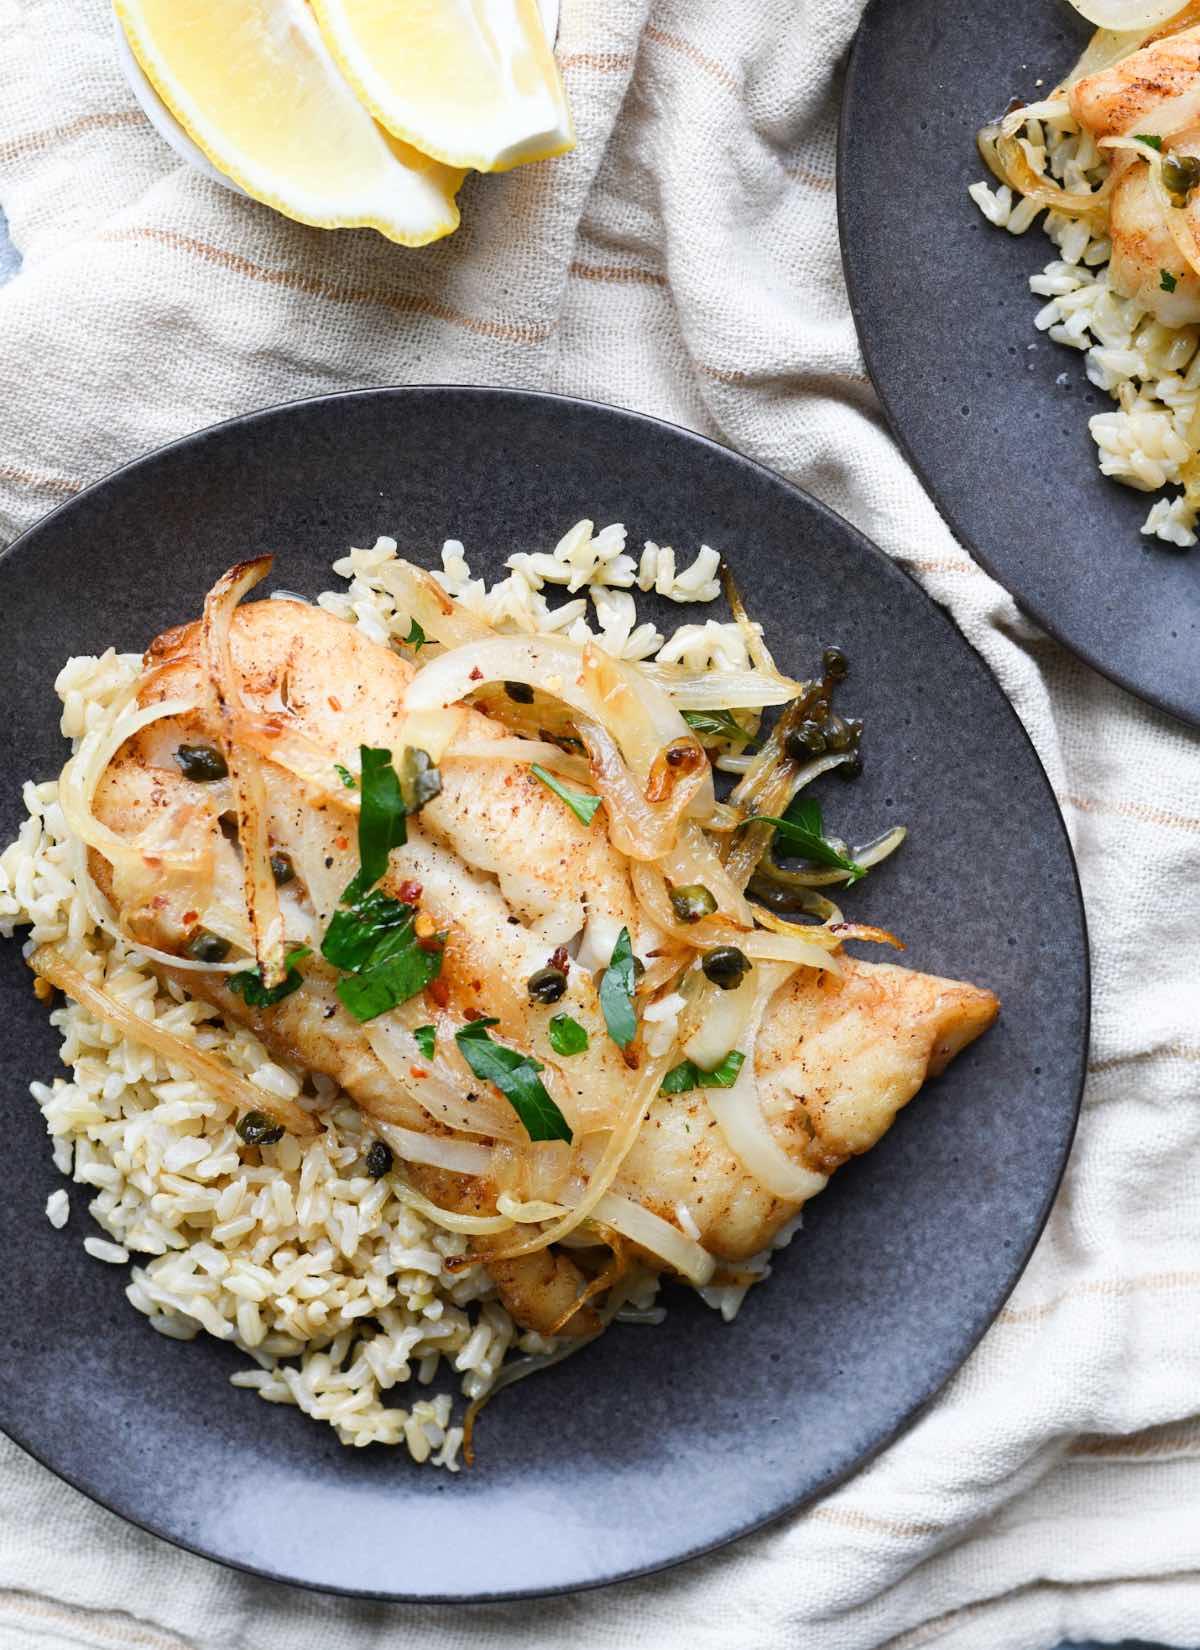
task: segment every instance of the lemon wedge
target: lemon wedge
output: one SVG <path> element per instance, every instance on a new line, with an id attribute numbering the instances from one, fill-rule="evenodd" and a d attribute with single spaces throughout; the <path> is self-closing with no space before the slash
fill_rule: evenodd
<path id="1" fill-rule="evenodd" d="M 568 151 L 576 143 L 570 111 L 535 0 L 310 0 L 324 36 L 345 77 L 377 121 L 398 138 L 449 165 L 492 173 Z"/>
<path id="2" fill-rule="evenodd" d="M 463 174 L 409 147 L 376 124 L 340 73 L 305 0 L 115 0 L 118 15 L 137 60 L 171 113 L 213 164 L 257 200 L 294 219 L 320 227 L 374 227 L 390 240 L 420 246 L 453 232 L 460 220 L 454 198 Z"/>

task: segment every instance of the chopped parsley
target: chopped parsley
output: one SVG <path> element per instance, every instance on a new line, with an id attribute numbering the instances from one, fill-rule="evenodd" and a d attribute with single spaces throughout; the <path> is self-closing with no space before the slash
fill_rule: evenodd
<path id="1" fill-rule="evenodd" d="M 571 1056 L 584 1051 L 590 1046 L 587 1030 L 568 1014 L 560 1013 L 552 1016 L 548 1026 L 548 1037 L 554 1051 L 561 1056 Z"/>
<path id="2" fill-rule="evenodd" d="M 1164 269 L 1160 269 L 1160 289 L 1169 293 L 1174 292 L 1177 286 L 1177 277 Z"/>
<path id="3" fill-rule="evenodd" d="M 1134 134 L 1137 141 L 1142 143 L 1156 151 L 1161 152 L 1163 144 L 1162 136 L 1151 134 L 1138 133 Z"/>
<path id="4" fill-rule="evenodd" d="M 427 640 L 426 634 L 416 619 L 412 618 L 408 635 L 403 639 L 406 644 L 413 646 L 418 653 Z"/>
<path id="5" fill-rule="evenodd" d="M 288 950 L 285 959 L 286 975 L 283 981 L 273 988 L 265 988 L 260 966 L 231 975 L 226 982 L 229 989 L 241 997 L 250 1008 L 272 1007 L 296 991 L 303 982 L 297 964 L 312 954 L 310 947 L 303 945 Z"/>
<path id="6" fill-rule="evenodd" d="M 685 1060 L 667 1072 L 660 1087 L 660 1092 L 668 1095 L 684 1093 L 699 1088 L 732 1088 L 736 1082 L 746 1056 L 741 1051 L 733 1050 L 712 1071 L 705 1071 L 690 1060 Z"/>
<path id="7" fill-rule="evenodd" d="M 602 801 L 602 797 L 577 791 L 565 785 L 541 765 L 535 763 L 530 765 L 534 774 L 569 807 L 579 820 L 586 826 L 590 825 Z"/>
<path id="8" fill-rule="evenodd" d="M 777 842 L 788 852 L 800 856 L 815 864 L 843 871 L 849 885 L 866 876 L 866 870 L 834 844 L 824 833 L 820 804 L 810 797 L 796 797 L 781 817 L 766 815 L 754 816 L 744 824 L 760 822 L 775 825 Z"/>
<path id="9" fill-rule="evenodd" d="M 573 1138 L 571 1129 L 538 1075 L 545 1067 L 532 1056 L 495 1042 L 488 1034 L 488 1028 L 500 1023 L 493 1018 L 469 1022 L 455 1033 L 456 1043 L 466 1062 L 476 1077 L 495 1086 L 509 1101 L 532 1141 L 563 1140 L 569 1143 Z"/>
<path id="10" fill-rule="evenodd" d="M 432 1025 L 424 1025 L 413 1029 L 413 1036 L 423 1056 L 429 1060 L 434 1060 L 436 1052 L 436 1028 Z"/>
<path id="11" fill-rule="evenodd" d="M 322 942 L 322 957 L 346 974 L 335 987 L 340 1001 L 361 1023 L 372 1019 L 420 993 L 441 971 L 444 936 L 437 936 L 434 943 L 424 943 L 415 935 L 415 909 L 377 889 L 336 911 Z"/>
<path id="12" fill-rule="evenodd" d="M 623 927 L 615 944 L 609 964 L 602 977 L 599 989 L 600 1002 L 610 1037 L 622 1048 L 626 1048 L 637 1033 L 637 1019 L 634 1000 L 636 981 L 636 961 L 633 955 L 630 935 L 627 927 Z"/>
<path id="13" fill-rule="evenodd" d="M 342 896 L 343 904 L 350 906 L 358 904 L 386 872 L 391 851 L 407 842 L 406 811 L 399 779 L 394 768 L 391 751 L 364 746 L 360 747 L 361 773 L 361 803 L 358 830 L 360 869 Z"/>
<path id="14" fill-rule="evenodd" d="M 700 711 L 682 711 L 683 719 L 695 732 L 704 736 L 722 738 L 741 743 L 748 743 L 752 737 L 738 722 L 728 709 Z"/>
<path id="15" fill-rule="evenodd" d="M 341 779 L 344 786 L 349 789 L 358 790 L 358 781 L 349 769 L 345 766 L 339 763 L 334 763 L 335 770 Z"/>

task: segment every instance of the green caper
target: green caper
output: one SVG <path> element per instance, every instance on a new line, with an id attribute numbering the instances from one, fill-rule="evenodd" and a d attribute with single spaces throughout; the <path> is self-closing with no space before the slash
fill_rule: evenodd
<path id="1" fill-rule="evenodd" d="M 670 900 L 676 915 L 681 922 L 691 924 L 716 911 L 717 903 L 711 891 L 702 884 L 677 886 L 670 889 Z"/>
<path id="2" fill-rule="evenodd" d="M 389 1173 L 393 1165 L 393 1153 L 387 1144 L 376 1139 L 371 1145 L 366 1155 L 365 1164 L 368 1175 L 375 1180 L 379 1180 Z"/>
<path id="3" fill-rule="evenodd" d="M 225 960 L 231 949 L 230 941 L 203 928 L 196 928 L 188 937 L 183 947 L 183 954 L 192 961 L 207 964 L 219 964 Z"/>
<path id="4" fill-rule="evenodd" d="M 836 752 L 842 752 L 850 748 L 853 743 L 853 738 L 847 722 L 835 714 L 831 714 L 826 724 L 825 737 L 829 750 Z"/>
<path id="5" fill-rule="evenodd" d="M 826 734 L 815 720 L 806 720 L 786 735 L 784 744 L 786 754 L 792 761 L 803 762 L 826 751 L 827 745 Z"/>
<path id="6" fill-rule="evenodd" d="M 750 961 L 738 947 L 722 946 L 709 951 L 705 954 L 701 965 L 705 976 L 722 990 L 731 990 L 738 987 L 751 966 Z"/>
<path id="7" fill-rule="evenodd" d="M 845 655 L 841 648 L 832 646 L 825 649 L 822 655 L 822 665 L 825 676 L 834 682 L 843 681 L 849 672 L 849 666 Z"/>
<path id="8" fill-rule="evenodd" d="M 1186 204 L 1190 192 L 1200 184 L 1200 159 L 1190 155 L 1171 155 L 1163 159 L 1161 171 L 1162 180 L 1174 207 L 1183 208 Z"/>
<path id="9" fill-rule="evenodd" d="M 527 982 L 527 989 L 530 999 L 535 1002 L 548 1005 L 556 1003 L 565 995 L 567 988 L 567 975 L 563 970 L 553 966 L 549 966 L 536 971 Z"/>
<path id="10" fill-rule="evenodd" d="M 863 763 L 861 755 L 855 750 L 846 762 L 840 764 L 836 770 L 839 777 L 845 781 L 849 781 L 858 778 L 863 770 Z"/>
<path id="11" fill-rule="evenodd" d="M 264 1112 L 253 1110 L 244 1114 L 239 1120 L 236 1126 L 236 1131 L 241 1139 L 249 1146 L 260 1146 L 273 1144 L 282 1139 L 285 1132 L 284 1127 L 276 1122 L 274 1118 Z"/>
<path id="12" fill-rule="evenodd" d="M 519 682 L 504 682 L 505 692 L 509 699 L 516 703 L 523 704 L 532 704 L 534 699 L 534 691 L 530 685 Z"/>
<path id="13" fill-rule="evenodd" d="M 850 732 L 852 744 L 857 747 L 860 742 L 864 726 L 862 719 L 856 718 L 846 718 L 846 726 Z"/>
<path id="14" fill-rule="evenodd" d="M 416 814 L 423 806 L 441 793 L 442 783 L 440 772 L 426 751 L 409 746 L 405 751 L 399 776 L 401 791 L 407 813 L 411 815 Z"/>
<path id="15" fill-rule="evenodd" d="M 198 783 L 212 782 L 228 777 L 228 768 L 225 758 L 214 745 L 180 745 L 174 754 L 174 758 L 185 778 Z"/>
<path id="16" fill-rule="evenodd" d="M 296 874 L 292 859 L 286 852 L 276 851 L 271 854 L 270 863 L 273 879 L 277 886 L 283 886 L 294 880 Z"/>
<path id="17" fill-rule="evenodd" d="M 228 841 L 234 844 L 239 843 L 239 828 L 238 817 L 235 811 L 229 810 L 219 816 L 218 823 L 222 836 Z"/>

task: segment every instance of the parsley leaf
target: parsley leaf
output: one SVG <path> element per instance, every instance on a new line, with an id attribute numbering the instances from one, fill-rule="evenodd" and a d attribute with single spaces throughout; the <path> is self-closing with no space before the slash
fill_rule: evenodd
<path id="1" fill-rule="evenodd" d="M 738 722 L 729 710 L 719 709 L 706 711 L 682 711 L 683 719 L 696 732 L 702 735 L 721 738 L 743 743 L 749 743 L 752 737 Z"/>
<path id="2" fill-rule="evenodd" d="M 569 807 L 579 820 L 586 826 L 590 826 L 596 812 L 602 801 L 601 797 L 573 790 L 565 785 L 539 764 L 535 763 L 530 765 L 534 774 Z"/>
<path id="3" fill-rule="evenodd" d="M 360 869 L 341 897 L 345 905 L 356 906 L 386 871 L 391 850 L 405 844 L 407 839 L 405 808 L 399 780 L 393 765 L 391 751 L 361 746 L 361 804 L 358 831 Z"/>
<path id="4" fill-rule="evenodd" d="M 549 1040 L 555 1052 L 562 1056 L 569 1056 L 585 1051 L 589 1045 L 589 1038 L 586 1029 L 566 1013 L 560 1013 L 553 1016 L 549 1022 L 548 1029 Z"/>
<path id="5" fill-rule="evenodd" d="M 1139 134 L 1134 134 L 1137 141 L 1141 142 L 1156 151 L 1161 152 L 1163 144 L 1163 138 L 1158 135 L 1137 133 Z"/>
<path id="6" fill-rule="evenodd" d="M 775 826 L 778 841 L 788 852 L 801 856 L 813 863 L 844 871 L 849 885 L 866 876 L 866 870 L 837 848 L 824 834 L 822 815 L 819 803 L 809 797 L 796 797 L 782 816 L 758 815 L 743 823 L 765 822 Z"/>
<path id="7" fill-rule="evenodd" d="M 432 1025 L 424 1025 L 413 1029 L 413 1036 L 423 1056 L 429 1060 L 434 1060 L 436 1052 L 436 1028 Z"/>
<path id="8" fill-rule="evenodd" d="M 699 1088 L 732 1088 L 736 1082 L 745 1058 L 741 1051 L 732 1050 L 713 1071 L 705 1071 L 690 1060 L 685 1060 L 667 1072 L 660 1087 L 660 1092 L 666 1094 L 680 1094 Z"/>
<path id="9" fill-rule="evenodd" d="M 260 966 L 233 974 L 226 980 L 227 987 L 242 998 L 249 1007 L 256 1008 L 272 1007 L 301 987 L 302 977 L 296 965 L 311 954 L 311 947 L 303 945 L 288 950 L 285 959 L 286 977 L 279 985 L 269 989 L 264 986 Z"/>
<path id="10" fill-rule="evenodd" d="M 376 889 L 351 907 L 336 911 L 322 942 L 322 957 L 348 974 L 335 987 L 340 1001 L 359 1021 L 366 1022 L 418 994 L 441 972 L 442 947 L 427 948 L 415 937 L 413 908 Z"/>
<path id="11" fill-rule="evenodd" d="M 470 1069 L 480 1080 L 491 1083 L 506 1096 L 533 1141 L 561 1139 L 570 1143 L 573 1137 L 570 1127 L 538 1076 L 545 1067 L 532 1056 L 493 1041 L 486 1029 L 499 1023 L 495 1018 L 474 1021 L 462 1026 L 455 1034 L 456 1043 Z"/>
<path id="12" fill-rule="evenodd" d="M 1174 292 L 1177 286 L 1177 277 L 1164 269 L 1160 269 L 1160 289 L 1169 293 Z"/>
<path id="13" fill-rule="evenodd" d="M 599 997 L 610 1037 L 622 1048 L 627 1047 L 637 1033 L 637 1020 L 634 1001 L 636 969 L 628 928 L 623 926 L 614 947 L 609 965 L 601 979 Z"/>
<path id="14" fill-rule="evenodd" d="M 426 644 L 427 638 L 423 629 L 416 619 L 412 617 L 409 634 L 402 640 L 408 645 L 412 645 L 417 652 Z"/>
<path id="15" fill-rule="evenodd" d="M 358 781 L 347 767 L 339 763 L 335 763 L 334 767 L 346 788 L 354 790 L 358 790 Z"/>

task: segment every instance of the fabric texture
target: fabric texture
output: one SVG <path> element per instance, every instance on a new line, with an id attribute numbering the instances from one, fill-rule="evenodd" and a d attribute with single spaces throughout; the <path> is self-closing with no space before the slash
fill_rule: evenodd
<path id="1" fill-rule="evenodd" d="M 7 539 L 114 466 L 201 425 L 280 400 L 352 386 L 448 381 L 542 387 L 624 404 L 692 426 L 786 473 L 850 518 L 923 582 L 994 668 L 1045 762 L 1077 849 L 1094 948 L 1094 1037 L 1080 1137 L 1047 1231 L 1018 1290 L 970 1362 L 927 1416 L 872 1466 L 814 1508 L 717 1554 L 652 1580 L 540 1604 L 455 1610 L 360 1605 L 248 1580 L 168 1547 L 100 1511 L 0 1439 L 0 1648 L 100 1650 L 366 1650 L 412 1642 L 454 1650 L 544 1644 L 571 1650 L 915 1649 L 1030 1650 L 1071 1635 L 1200 1643 L 1200 1198 L 1196 1197 L 1200 1071 L 1200 738 L 1106 683 L 1037 631 L 955 543 L 887 434 L 861 360 L 843 286 L 835 219 L 834 156 L 840 73 L 862 0 L 565 0 L 558 49 L 581 138 L 572 156 L 466 186 L 462 232 L 427 251 L 405 252 L 366 232 L 322 233 L 294 225 L 203 180 L 174 159 L 137 110 L 116 66 L 106 0 L 0 0 L 0 198 L 25 265 L 0 295 L 0 532 Z"/>

